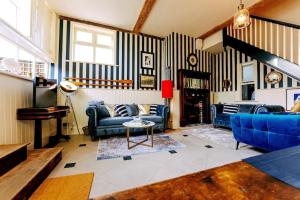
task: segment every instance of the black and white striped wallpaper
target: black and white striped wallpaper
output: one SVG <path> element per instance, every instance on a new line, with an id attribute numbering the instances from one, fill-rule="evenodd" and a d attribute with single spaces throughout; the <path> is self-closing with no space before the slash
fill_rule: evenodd
<path id="1" fill-rule="evenodd" d="M 191 37 L 186 35 L 172 32 L 167 38 L 165 42 L 166 50 L 166 66 L 170 68 L 170 77 L 174 82 L 174 87 L 177 88 L 177 74 L 178 70 L 183 69 L 191 70 L 201 72 L 211 72 L 211 60 L 212 56 L 209 52 L 198 50 L 196 48 L 196 38 Z M 194 67 L 188 65 L 187 58 L 190 53 L 196 53 L 198 60 L 198 66 Z"/>
<path id="2" fill-rule="evenodd" d="M 52 63 L 50 70 L 50 78 L 57 78 L 59 82 L 66 77 L 90 78 L 116 80 L 133 80 L 133 86 L 129 89 L 140 89 L 140 74 L 149 75 L 154 75 L 156 78 L 156 89 L 161 90 L 161 81 L 164 76 L 164 69 L 163 64 L 164 58 L 164 41 L 160 39 L 139 35 L 124 32 L 116 31 L 116 40 L 115 65 L 109 65 L 80 62 L 73 62 L 71 54 L 71 28 L 73 22 L 60 19 L 59 24 L 58 61 L 56 64 Z M 154 70 L 142 69 L 140 61 L 141 51 L 151 52 L 154 53 Z M 104 82 L 88 81 L 81 81 L 83 82 L 104 84 Z M 96 86 L 87 86 L 90 88 Z M 103 88 L 111 88 L 109 87 L 100 87 Z"/>
<path id="3" fill-rule="evenodd" d="M 213 70 L 212 77 L 212 92 L 216 92 L 237 91 L 241 84 L 240 83 L 238 77 L 241 72 L 241 64 L 253 61 L 255 65 L 257 77 L 256 83 L 257 89 L 265 89 L 280 88 L 297 87 L 299 83 L 294 79 L 291 78 L 284 74 L 282 74 L 283 78 L 280 83 L 276 84 L 267 84 L 265 81 L 265 75 L 271 71 L 275 71 L 271 67 L 257 61 L 233 48 L 225 48 L 227 49 L 223 52 L 212 56 L 212 72 Z M 222 88 L 222 82 L 227 79 L 232 81 L 232 83 L 229 89 Z"/>

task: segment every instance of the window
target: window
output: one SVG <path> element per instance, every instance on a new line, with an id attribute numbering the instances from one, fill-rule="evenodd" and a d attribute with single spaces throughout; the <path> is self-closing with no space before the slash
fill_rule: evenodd
<path id="1" fill-rule="evenodd" d="M 48 73 L 48 64 L 45 62 L 34 57 L 34 56 L 17 46 L 5 39 L 1 37 L 0 38 L 0 70 L 5 71 L 6 71 L 19 75 L 25 76 L 31 78 L 33 78 L 33 74 L 34 70 L 35 70 L 36 77 L 37 76 L 47 77 Z"/>
<path id="2" fill-rule="evenodd" d="M 29 37 L 30 36 L 31 22 L 31 0 L 1 0 L 0 13 L 0 18 L 2 19 L 11 26 L 17 30 L 25 36 Z"/>
<path id="3" fill-rule="evenodd" d="M 255 78 L 254 63 L 244 63 L 246 64 L 242 64 L 242 81 L 241 85 L 242 93 L 242 100 L 244 101 L 255 100 Z"/>
<path id="4" fill-rule="evenodd" d="M 85 26 L 78 24 L 74 24 L 73 47 L 73 61 L 87 62 L 114 65 L 115 55 L 114 56 L 115 40 L 115 31 L 112 31 L 104 29 Z"/>

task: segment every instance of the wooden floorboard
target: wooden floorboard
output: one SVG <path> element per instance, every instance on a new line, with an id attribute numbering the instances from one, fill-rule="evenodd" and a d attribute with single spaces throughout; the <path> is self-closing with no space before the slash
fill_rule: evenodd
<path id="1" fill-rule="evenodd" d="M 0 178 L 0 189 L 1 199 L 21 199 L 25 198 L 35 190 L 48 175 L 58 162 L 60 161 L 61 157 L 62 148 L 50 148 L 48 149 L 41 149 L 29 151 L 27 159 L 12 169 L 2 176 Z"/>
<path id="2" fill-rule="evenodd" d="M 85 174 L 79 174 L 75 175 L 52 178 L 50 178 L 46 179 L 43 183 L 33 194 L 30 198 L 30 200 L 52 200 L 56 199 L 63 200 L 86 200 L 89 198 L 89 194 L 93 180 L 94 173 L 87 173 Z"/>
<path id="3" fill-rule="evenodd" d="M 128 190 L 97 198 L 95 200 L 123 200 L 127 199 L 142 200 L 172 199 L 189 200 L 251 200 L 300 200 L 300 190 L 286 184 L 266 174 L 246 163 L 241 161 L 220 167 L 203 171 L 196 173 L 168 180 L 150 185 Z"/>
<path id="4" fill-rule="evenodd" d="M 0 159 L 1 159 L 14 152 L 17 151 L 17 150 L 27 146 L 27 144 L 13 144 L 11 145 L 0 145 Z"/>
<path id="5" fill-rule="evenodd" d="M 3 175 L 23 161 L 26 160 L 27 156 L 27 144 L 20 145 L 18 144 L 13 144 L 11 145 L 0 145 L 0 176 L 2 176 Z"/>

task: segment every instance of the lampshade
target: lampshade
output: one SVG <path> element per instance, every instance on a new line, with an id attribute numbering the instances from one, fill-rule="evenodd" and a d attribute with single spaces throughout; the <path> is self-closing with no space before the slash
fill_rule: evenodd
<path id="1" fill-rule="evenodd" d="M 239 6 L 238 5 L 238 10 L 235 14 L 234 17 L 233 28 L 236 29 L 241 29 L 245 28 L 251 24 L 249 11 L 248 10 L 244 8 L 244 3 L 243 5 L 242 0 Z"/>
<path id="2" fill-rule="evenodd" d="M 172 80 L 163 80 L 162 83 L 162 97 L 164 98 L 171 99 L 173 96 L 173 84 Z"/>

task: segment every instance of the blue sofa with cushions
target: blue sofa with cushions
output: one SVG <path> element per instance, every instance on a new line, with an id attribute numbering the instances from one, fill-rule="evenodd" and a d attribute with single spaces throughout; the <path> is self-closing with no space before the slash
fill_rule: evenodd
<path id="1" fill-rule="evenodd" d="M 283 112 L 285 111 L 284 107 L 276 105 L 268 105 L 248 104 L 237 104 L 239 108 L 238 113 L 258 114 L 260 113 L 271 112 L 269 113 L 278 112 Z M 214 104 L 212 105 L 211 106 L 211 120 L 214 127 L 220 127 L 231 128 L 230 118 L 231 114 L 229 114 L 223 113 L 224 104 Z"/>
<path id="2" fill-rule="evenodd" d="M 293 146 L 300 145 L 300 115 L 262 114 L 255 115 L 247 114 L 231 114 L 231 120 L 233 135 L 237 142 L 237 150 L 240 142 L 254 146 L 263 149 L 267 151 L 272 151 L 282 149 Z"/>
<path id="3" fill-rule="evenodd" d="M 133 120 L 133 117 L 139 113 L 134 113 L 130 108 L 136 104 L 127 104 L 126 107 L 128 111 L 129 116 L 124 117 L 118 116 L 110 117 L 106 110 L 104 108 L 104 102 L 91 102 L 86 109 L 86 113 L 88 117 L 88 130 L 92 140 L 97 139 L 95 138 L 106 136 L 121 135 L 126 133 L 126 128 L 122 124 L 125 122 Z M 155 122 L 154 130 L 159 130 L 163 132 L 167 127 L 168 119 L 169 107 L 164 105 L 157 105 L 157 111 L 156 115 L 149 114 L 140 116 L 141 119 Z M 130 131 L 133 133 L 141 132 L 145 129 L 139 128 L 135 128 Z"/>

